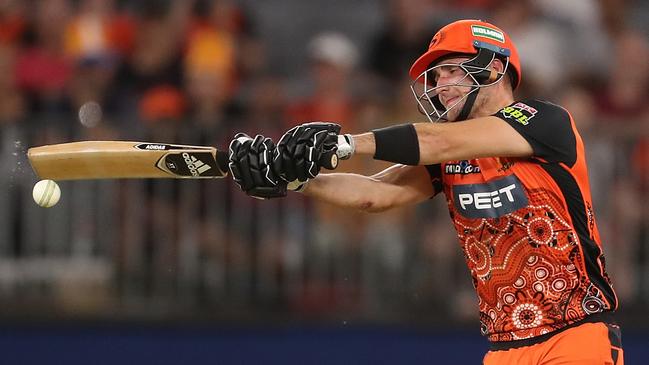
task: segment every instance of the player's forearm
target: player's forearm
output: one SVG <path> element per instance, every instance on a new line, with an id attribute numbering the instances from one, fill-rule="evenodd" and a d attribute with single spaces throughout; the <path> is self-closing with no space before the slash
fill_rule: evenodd
<path id="1" fill-rule="evenodd" d="M 418 145 L 419 151 L 419 165 L 423 165 L 435 163 L 443 161 L 446 157 L 448 143 L 444 139 L 442 133 L 443 126 L 439 126 L 428 123 L 416 123 L 414 126 L 417 133 L 417 140 L 414 144 Z M 355 146 L 355 154 L 375 156 L 377 147 L 374 133 L 370 132 L 352 136 Z M 393 162 L 403 162 L 399 161 L 390 161 Z M 405 149 L 407 146 L 403 146 Z"/>
<path id="2" fill-rule="evenodd" d="M 419 165 L 426 165 L 438 163 L 452 159 L 457 156 L 453 156 L 453 152 L 462 152 L 460 151 L 453 151 L 451 144 L 451 137 L 448 133 L 444 133 L 445 125 L 441 123 L 417 123 L 414 125 L 417 132 L 420 155 Z"/>
<path id="3" fill-rule="evenodd" d="M 488 116 L 455 123 L 418 123 L 411 125 L 395 126 L 391 131 L 389 128 L 359 135 L 353 136 L 356 147 L 356 153 L 370 155 L 377 159 L 408 165 L 428 165 L 442 162 L 492 156 L 507 157 L 530 157 L 533 153 L 532 147 L 525 138 L 506 122 L 495 116 Z"/>
<path id="4" fill-rule="evenodd" d="M 355 153 L 358 154 L 369 155 L 374 156 L 376 149 L 374 134 L 370 132 L 356 135 L 352 136 L 355 146 Z"/>
<path id="5" fill-rule="evenodd" d="M 371 177 L 348 173 L 332 173 L 319 175 L 310 181 L 303 192 L 304 194 L 322 201 L 343 207 L 351 208 L 371 212 L 378 212 L 386 210 L 392 207 L 390 203 L 389 198 L 393 193 L 389 190 L 395 187 Z"/>

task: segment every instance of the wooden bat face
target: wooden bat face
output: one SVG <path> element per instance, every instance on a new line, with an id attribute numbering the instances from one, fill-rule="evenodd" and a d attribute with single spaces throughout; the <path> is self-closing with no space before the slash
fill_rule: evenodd
<path id="1" fill-rule="evenodd" d="M 43 146 L 30 148 L 27 155 L 34 170 L 41 179 L 64 180 L 93 179 L 143 178 L 222 178 L 227 176 L 227 154 L 213 147 L 180 145 L 171 144 L 121 141 L 84 141 Z"/>

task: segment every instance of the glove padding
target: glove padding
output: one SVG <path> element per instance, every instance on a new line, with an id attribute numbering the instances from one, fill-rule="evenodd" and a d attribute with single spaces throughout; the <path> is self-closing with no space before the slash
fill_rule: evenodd
<path id="1" fill-rule="evenodd" d="M 292 182 L 296 180 L 305 183 L 308 179 L 316 177 L 322 167 L 320 161 L 324 153 L 336 152 L 338 137 L 341 128 L 338 124 L 326 122 L 311 122 L 294 127 L 285 133 L 277 144 L 274 166 L 282 179 L 287 182 Z"/>
<path id="2" fill-rule="evenodd" d="M 272 168 L 273 158 L 276 148 L 272 140 L 258 134 L 254 139 L 243 133 L 238 133 L 229 145 L 229 168 L 232 175 L 233 179 L 242 191 L 253 197 L 264 199 L 283 197 L 287 194 L 286 182 L 282 181 Z"/>

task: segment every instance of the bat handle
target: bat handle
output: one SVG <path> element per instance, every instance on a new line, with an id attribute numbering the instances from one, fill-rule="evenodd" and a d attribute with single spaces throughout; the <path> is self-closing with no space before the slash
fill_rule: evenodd
<path id="1" fill-rule="evenodd" d="M 325 151 L 322 155 L 319 161 L 321 166 L 329 170 L 333 170 L 337 168 L 339 160 L 338 156 L 334 150 L 329 150 L 331 151 Z"/>

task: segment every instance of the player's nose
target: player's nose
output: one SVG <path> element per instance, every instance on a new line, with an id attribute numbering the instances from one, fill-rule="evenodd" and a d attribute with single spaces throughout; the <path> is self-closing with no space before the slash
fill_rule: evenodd
<path id="1" fill-rule="evenodd" d="M 438 97 L 443 104 L 445 104 L 448 99 L 450 98 L 448 86 L 442 86 L 438 88 L 437 93 Z"/>

